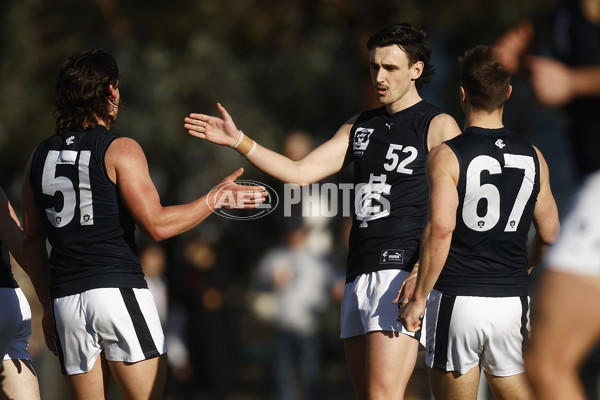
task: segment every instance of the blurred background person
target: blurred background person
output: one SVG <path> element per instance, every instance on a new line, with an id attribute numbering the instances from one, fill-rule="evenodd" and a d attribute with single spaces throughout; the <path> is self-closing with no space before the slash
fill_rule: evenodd
<path id="1" fill-rule="evenodd" d="M 232 273 L 227 262 L 218 250 L 219 236 L 205 233 L 211 229 L 206 229 L 187 236 L 177 248 L 178 257 L 174 261 L 175 271 L 172 284 L 173 291 L 167 333 L 168 345 L 175 347 L 175 358 L 171 366 L 173 377 L 181 386 L 174 391 L 183 399 L 192 398 L 225 399 L 231 393 L 234 376 L 231 371 L 235 369 L 234 357 L 238 331 L 230 325 L 239 318 L 239 313 L 234 312 L 226 301 L 226 292 L 231 284 Z"/>
<path id="2" fill-rule="evenodd" d="M 600 170 L 589 177 L 577 197 L 572 210 L 564 223 L 559 240 L 548 255 L 536 300 L 533 305 L 533 319 L 530 346 L 525 355 L 526 372 L 538 399 L 551 400 L 597 398 L 597 394 L 582 385 L 579 375 L 584 361 L 600 338 L 600 309 L 597 304 L 600 299 L 600 210 L 597 203 L 600 196 Z"/>
<path id="3" fill-rule="evenodd" d="M 504 33 L 495 43 L 496 53 L 501 63 L 511 72 L 523 71 L 527 74 L 534 95 L 541 105 L 551 107 L 563 107 L 568 117 L 568 138 L 571 144 L 578 179 L 600 169 L 600 158 L 597 154 L 600 150 L 600 97 L 600 0 L 563 0 L 555 12 L 550 40 L 554 57 L 541 57 L 532 53 L 535 33 L 534 25 L 529 20 L 524 20 Z"/>
<path id="4" fill-rule="evenodd" d="M 158 244 L 151 244 L 144 248 L 140 254 L 140 262 L 149 289 L 154 299 L 163 330 L 167 327 L 169 293 L 165 275 L 164 275 L 167 264 L 167 256 L 163 247 Z"/>
<path id="5" fill-rule="evenodd" d="M 565 113 L 565 136 L 569 156 L 574 170 L 562 185 L 563 193 L 556 196 L 559 210 L 566 209 L 571 200 L 572 194 L 585 178 L 600 169 L 600 79 L 600 0 L 563 0 L 557 3 L 548 35 L 538 38 L 540 32 L 545 32 L 541 23 L 535 24 L 527 20 L 523 20 L 500 36 L 495 43 L 495 52 L 501 63 L 510 71 L 516 73 L 521 72 L 526 78 L 538 103 L 549 108 L 558 108 Z M 598 396 L 598 380 L 600 373 L 600 346 L 596 346 L 589 355 L 581 370 L 582 376 L 587 394 L 593 397 Z M 549 163 L 554 162 L 554 170 L 557 174 L 564 174 L 564 167 L 571 167 L 557 163 L 557 158 L 565 154 L 565 149 L 560 148 L 554 158 L 548 155 Z M 543 51 L 545 43 L 549 43 L 551 54 L 543 57 L 533 53 Z M 541 141 L 549 141 L 545 131 L 540 134 Z M 534 290 L 537 285 L 537 272 L 534 268 Z M 564 198 L 561 208 L 560 197 Z"/>
<path id="6" fill-rule="evenodd" d="M 267 251 L 260 261 L 256 273 L 256 282 L 259 290 L 271 292 L 274 297 L 273 326 L 275 330 L 272 351 L 272 369 L 275 379 L 275 400 L 304 399 L 317 400 L 323 398 L 321 375 L 322 352 L 321 333 L 323 314 L 330 304 L 333 269 L 330 263 L 315 255 L 309 248 L 308 240 L 310 231 L 299 214 L 284 218 L 281 222 L 281 243 Z M 301 379 L 297 379 L 298 373 Z"/>

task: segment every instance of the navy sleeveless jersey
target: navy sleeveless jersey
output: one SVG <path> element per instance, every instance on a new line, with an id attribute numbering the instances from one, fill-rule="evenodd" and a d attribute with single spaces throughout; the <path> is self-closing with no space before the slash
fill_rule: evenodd
<path id="1" fill-rule="evenodd" d="M 387 269 L 397 269 L 410 270 L 418 259 L 420 238 L 426 219 L 428 203 L 428 186 L 425 176 L 425 163 L 428 151 L 427 137 L 430 121 L 442 111 L 423 100 L 419 103 L 393 114 L 389 114 L 385 107 L 369 110 L 360 115 L 350 131 L 353 142 L 354 162 L 355 202 L 353 223 L 350 234 L 346 279 L 350 281 L 360 274 Z"/>
<path id="2" fill-rule="evenodd" d="M 497 297 L 527 296 L 528 274 L 527 241 L 539 188 L 539 162 L 535 149 L 526 139 L 507 129 L 487 129 L 470 127 L 461 135 L 446 142 L 456 155 L 461 170 L 457 187 L 459 197 L 455 228 L 447 261 L 434 288 L 450 295 Z"/>
<path id="3" fill-rule="evenodd" d="M 8 249 L 1 241 L 0 244 L 0 288 L 14 288 L 18 287 L 18 286 L 13 276 L 11 267 L 10 262 L 10 257 Z"/>
<path id="4" fill-rule="evenodd" d="M 55 298 L 82 292 L 94 288 L 119 287 L 140 288 L 147 287 L 139 261 L 134 239 L 135 224 L 120 196 L 117 186 L 109 179 L 105 166 L 105 154 L 110 145 L 118 136 L 102 126 L 89 130 L 65 132 L 61 135 L 55 134 L 41 143 L 36 150 L 32 159 L 30 179 L 37 206 L 40 211 L 45 230 L 52 248 L 50 257 L 51 271 L 51 295 Z"/>

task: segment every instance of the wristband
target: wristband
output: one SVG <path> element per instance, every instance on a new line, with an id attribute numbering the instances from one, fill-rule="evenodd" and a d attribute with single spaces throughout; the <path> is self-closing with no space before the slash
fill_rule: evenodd
<path id="1" fill-rule="evenodd" d="M 248 157 L 252 156 L 251 155 L 255 150 L 257 146 L 256 142 L 254 141 L 252 141 L 252 146 L 251 148 L 245 156 Z"/>
<path id="2" fill-rule="evenodd" d="M 247 157 L 252 153 L 253 153 L 256 147 L 256 142 L 245 135 L 240 130 L 240 136 L 236 143 L 233 147 L 241 154 Z"/>
<path id="3" fill-rule="evenodd" d="M 243 131 L 239 130 L 239 135 L 236 142 L 231 146 L 232 148 L 237 149 L 245 135 L 244 135 Z"/>

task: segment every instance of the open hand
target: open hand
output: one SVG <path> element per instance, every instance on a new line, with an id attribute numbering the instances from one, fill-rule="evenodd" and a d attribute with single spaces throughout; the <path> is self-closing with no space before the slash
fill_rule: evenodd
<path id="1" fill-rule="evenodd" d="M 217 103 L 217 108 L 221 114 L 222 118 L 212 116 L 203 114 L 192 113 L 184 119 L 185 123 L 184 126 L 190 135 L 204 139 L 216 144 L 229 146 L 232 147 L 237 141 L 241 133 L 237 128 L 231 117 L 220 103 Z"/>

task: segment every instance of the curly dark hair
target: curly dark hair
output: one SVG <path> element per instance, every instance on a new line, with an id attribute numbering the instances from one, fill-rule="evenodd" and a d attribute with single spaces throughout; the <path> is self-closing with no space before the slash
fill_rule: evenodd
<path id="1" fill-rule="evenodd" d="M 100 49 L 88 49 L 76 53 L 68 57 L 60 67 L 55 82 L 55 89 L 57 96 L 54 114 L 56 121 L 55 133 L 61 134 L 67 130 L 82 129 L 90 129 L 98 125 L 99 120 L 105 121 L 109 124 L 113 123 L 115 119 L 110 113 L 113 106 L 108 102 L 109 87 L 112 83 L 114 88 L 118 88 L 119 74 L 117 63 L 111 55 Z"/>
<path id="2" fill-rule="evenodd" d="M 434 67 L 430 63 L 430 58 L 432 49 L 427 40 L 427 33 L 423 28 L 417 27 L 407 23 L 399 23 L 381 29 L 372 35 L 367 43 L 367 49 L 370 51 L 375 48 L 380 47 L 385 47 L 393 45 L 398 45 L 406 53 L 411 66 L 418 61 L 422 61 L 424 65 L 423 71 L 420 77 L 415 82 L 417 89 L 422 87 L 431 81 L 435 71 Z"/>

